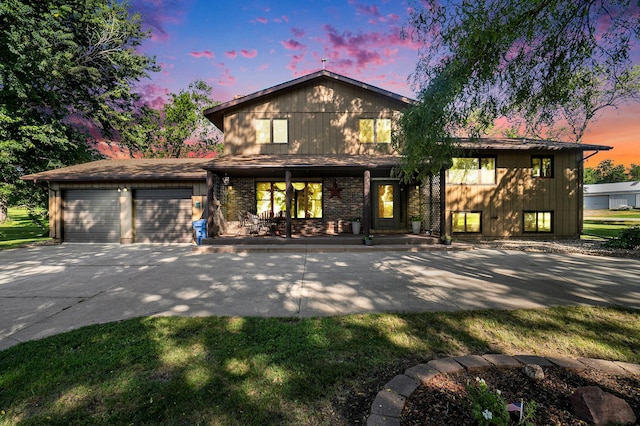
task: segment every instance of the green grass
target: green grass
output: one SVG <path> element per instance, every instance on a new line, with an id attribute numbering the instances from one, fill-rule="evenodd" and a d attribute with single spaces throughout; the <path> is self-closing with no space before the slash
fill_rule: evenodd
<path id="1" fill-rule="evenodd" d="M 450 313 L 358 315 L 300 320 L 226 317 L 190 318 L 175 317 L 141 318 L 103 325 L 96 325 L 37 341 L 20 344 L 0 353 L 0 424 L 49 425 L 87 424 L 244 425 L 311 425 L 352 424 L 362 419 L 376 393 L 388 380 L 408 367 L 437 357 L 487 353 L 526 354 L 600 358 L 640 363 L 640 312 L 620 309 L 588 307 L 561 307 L 538 310 L 458 312 Z M 356 411 L 360 417 L 349 418 Z"/>
<path id="2" fill-rule="evenodd" d="M 583 230 L 583 234 L 591 236 L 597 236 L 607 238 L 619 237 L 623 230 L 632 226 L 640 225 L 640 210 L 623 211 L 603 210 L 584 210 Z M 637 220 L 629 220 L 631 219 L 639 219 Z"/>
<path id="3" fill-rule="evenodd" d="M 29 217 L 26 208 L 13 207 L 8 209 L 8 219 L 5 223 L 0 223 L 0 250 L 5 249 L 18 247 L 25 244 L 51 240 L 48 236 L 48 228 L 42 228 L 33 222 Z"/>

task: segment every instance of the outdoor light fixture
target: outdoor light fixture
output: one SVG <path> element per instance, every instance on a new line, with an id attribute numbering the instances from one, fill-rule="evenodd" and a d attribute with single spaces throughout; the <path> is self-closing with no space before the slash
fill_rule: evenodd
<path id="1" fill-rule="evenodd" d="M 127 187 L 123 187 L 123 188 L 118 187 L 118 192 L 128 192 L 128 188 Z"/>
<path id="2" fill-rule="evenodd" d="M 224 185 L 227 186 L 229 185 L 230 181 L 230 179 L 226 172 L 225 175 L 222 180 Z"/>

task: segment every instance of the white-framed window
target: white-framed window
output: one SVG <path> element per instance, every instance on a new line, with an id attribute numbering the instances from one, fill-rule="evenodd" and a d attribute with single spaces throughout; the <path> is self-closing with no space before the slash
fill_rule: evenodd
<path id="1" fill-rule="evenodd" d="M 523 215 L 523 232 L 545 233 L 549 233 L 553 232 L 553 212 L 549 211 L 525 211 Z"/>
<path id="2" fill-rule="evenodd" d="M 282 143 L 288 143 L 288 119 L 284 118 L 275 118 L 271 119 L 255 119 L 256 141 L 257 144 Z"/>
<path id="3" fill-rule="evenodd" d="M 391 119 L 381 118 L 382 119 L 364 118 L 359 120 L 359 141 L 363 143 L 391 143 Z"/>
<path id="4" fill-rule="evenodd" d="M 458 157 L 452 159 L 452 164 L 451 168 L 447 170 L 447 183 L 452 184 L 483 185 L 487 185 L 496 184 L 496 157 Z"/>

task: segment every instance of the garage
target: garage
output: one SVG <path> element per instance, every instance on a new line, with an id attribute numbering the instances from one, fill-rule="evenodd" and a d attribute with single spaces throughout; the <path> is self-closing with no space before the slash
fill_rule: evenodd
<path id="1" fill-rule="evenodd" d="M 192 188 L 166 188 L 164 189 L 136 189 L 133 194 L 134 212 L 134 240 L 138 243 L 173 243 L 177 242 L 186 243 L 191 243 L 193 238 L 192 223 Z"/>
<path id="2" fill-rule="evenodd" d="M 71 242 L 118 243 L 120 238 L 120 211 L 119 194 L 117 190 L 76 189 L 64 191 L 63 214 L 64 219 L 63 236 L 64 241 Z"/>

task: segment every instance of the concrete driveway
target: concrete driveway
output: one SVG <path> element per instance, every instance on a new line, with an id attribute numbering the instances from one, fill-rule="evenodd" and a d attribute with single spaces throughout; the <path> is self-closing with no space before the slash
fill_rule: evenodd
<path id="1" fill-rule="evenodd" d="M 108 245 L 65 244 L 0 251 L 0 350 L 24 341 L 41 338 L 92 324 L 150 315 L 303 317 L 390 311 L 405 312 L 532 308 L 562 305 L 617 305 L 640 309 L 640 261 L 618 258 L 480 249 L 468 251 L 435 251 L 411 253 L 403 251 L 341 252 L 317 253 L 302 245 L 289 252 L 192 254 L 190 245 Z"/>

